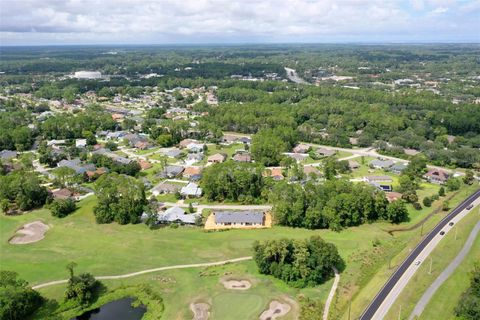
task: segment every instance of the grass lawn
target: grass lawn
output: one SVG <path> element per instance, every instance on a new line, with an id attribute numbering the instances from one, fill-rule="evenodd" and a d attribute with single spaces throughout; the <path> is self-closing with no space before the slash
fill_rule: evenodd
<path id="1" fill-rule="evenodd" d="M 393 272 L 396 266 L 400 264 L 409 254 L 410 250 L 414 248 L 421 238 L 421 227 L 414 230 L 406 232 L 399 232 L 395 233 L 394 238 L 403 239 L 402 248 L 392 248 L 392 252 L 387 253 L 384 259 L 385 263 L 373 272 L 375 276 L 368 279 L 360 285 L 360 290 L 355 291 L 351 304 L 351 315 L 356 317 L 360 315 L 375 295 L 381 288 Z M 451 209 L 455 207 L 469 195 L 478 189 L 478 185 L 465 187 L 450 200 Z M 423 233 L 424 234 L 433 228 L 446 214 L 444 211 L 434 215 L 424 224 Z M 342 297 L 338 303 L 344 303 L 343 308 L 340 308 L 342 314 L 341 319 L 348 319 L 347 309 L 345 306 L 348 302 L 349 294 L 345 297 Z M 416 223 L 413 219 L 410 222 L 401 224 L 398 226 L 407 228 Z"/>
<path id="2" fill-rule="evenodd" d="M 211 262 L 251 255 L 252 241 L 282 238 L 302 239 L 315 234 L 336 245 L 347 266 L 342 275 L 339 289 L 340 297 L 336 299 L 332 312 L 337 315 L 343 314 L 351 296 L 355 296 L 388 261 L 390 256 L 395 256 L 410 243 L 414 244 L 419 238 L 419 231 L 404 232 L 392 237 L 385 231 L 392 226 L 386 223 L 368 224 L 338 232 L 327 230 L 311 230 L 280 227 L 258 230 L 233 230 L 222 232 L 208 232 L 196 227 L 164 228 L 150 230 L 144 224 L 122 226 L 117 224 L 97 225 L 92 212 L 97 199 L 92 196 L 80 202 L 78 211 L 63 219 L 53 218 L 48 210 L 42 209 L 19 216 L 0 216 L 0 243 L 1 261 L 0 270 L 16 270 L 22 278 L 33 284 L 67 278 L 65 265 L 74 260 L 78 265 L 76 272 L 90 272 L 95 275 L 117 275 L 157 267 L 181 264 Z M 173 270 L 126 279 L 104 281 L 110 290 L 125 285 L 148 282 L 158 289 L 165 301 L 165 319 L 183 319 L 191 317 L 188 305 L 193 299 L 212 299 L 212 319 L 238 319 L 238 312 L 244 312 L 247 319 L 256 317 L 271 299 L 285 294 L 294 298 L 299 292 L 325 300 L 333 280 L 314 288 L 299 290 L 291 288 L 276 279 L 258 274 L 254 262 L 245 262 L 216 268 Z M 8 240 L 22 224 L 40 219 L 50 226 L 44 239 L 36 243 L 25 245 L 9 245 Z M 247 277 L 257 284 L 242 297 L 232 295 L 219 284 L 219 279 L 224 276 Z M 62 286 L 41 289 L 45 296 L 59 298 L 63 291 Z M 238 306 L 230 310 L 232 317 L 225 314 L 227 301 Z M 262 296 L 262 301 L 254 305 L 252 297 Z M 432 219 L 424 230 L 432 227 L 436 219 Z M 250 305 L 251 314 L 243 309 L 243 305 Z M 381 245 L 373 246 L 374 240 Z M 453 199 L 450 204 L 456 205 Z"/>
<path id="3" fill-rule="evenodd" d="M 413 277 L 397 299 L 396 303 L 390 310 L 386 317 L 388 319 L 397 317 L 401 305 L 401 313 L 404 314 L 402 319 L 407 319 L 418 301 L 426 290 L 440 274 L 450 263 L 461 250 L 471 231 L 479 218 L 478 209 L 469 214 L 456 225 L 457 231 L 457 238 L 455 241 L 455 230 L 450 231 L 430 255 L 428 259 L 422 263 Z M 437 299 L 443 300 L 447 297 L 454 302 L 454 307 L 463 287 L 460 287 L 460 291 L 457 290 L 456 298 L 452 300 L 452 292 L 448 291 L 439 292 Z M 440 313 L 436 310 L 437 317 L 425 317 L 425 319 L 450 319 L 454 316 L 451 308 L 448 313 Z M 480 251 L 475 251 L 475 246 L 471 250 L 471 255 L 480 257 Z M 468 272 L 464 272 L 461 277 L 468 283 Z M 432 271 L 429 275 L 430 263 L 430 257 L 432 260 Z M 480 242 L 480 237 L 477 240 L 477 249 Z M 458 271 L 453 274 L 460 273 Z"/>
<path id="4" fill-rule="evenodd" d="M 462 293 L 470 286 L 470 272 L 472 271 L 474 264 L 480 262 L 480 237 L 477 237 L 468 255 L 451 276 L 450 278 L 446 280 L 433 296 L 429 303 L 422 314 L 422 317 L 426 319 L 450 319 L 454 318 L 454 310 Z M 479 214 L 477 208 L 477 220 Z"/>

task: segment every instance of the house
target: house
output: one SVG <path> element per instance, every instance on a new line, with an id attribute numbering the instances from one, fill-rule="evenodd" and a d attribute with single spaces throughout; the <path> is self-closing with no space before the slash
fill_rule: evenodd
<path id="1" fill-rule="evenodd" d="M 252 139 L 248 137 L 242 137 L 238 139 L 238 142 L 240 142 L 244 144 L 251 144 Z"/>
<path id="2" fill-rule="evenodd" d="M 207 219 L 205 225 L 205 229 L 209 230 L 222 229 L 241 228 L 245 229 L 260 228 L 268 228 L 272 225 L 271 218 L 270 214 L 262 211 L 214 211 Z"/>
<path id="3" fill-rule="evenodd" d="M 432 183 L 438 184 L 442 184 L 446 183 L 450 176 L 446 171 L 438 169 L 430 169 L 424 176 L 424 178 L 428 181 Z"/>
<path id="4" fill-rule="evenodd" d="M 87 140 L 85 139 L 76 139 L 75 144 L 76 148 L 86 148 L 87 144 Z"/>
<path id="5" fill-rule="evenodd" d="M 1 151 L 0 152 L 0 159 L 6 161 L 10 160 L 17 157 L 17 152 L 15 151 L 7 150 L 3 150 Z"/>
<path id="6" fill-rule="evenodd" d="M 186 139 L 182 140 L 179 144 L 179 148 L 181 149 L 185 148 L 190 144 L 199 142 L 197 140 L 189 139 Z"/>
<path id="7" fill-rule="evenodd" d="M 349 137 L 349 143 L 352 145 L 358 145 L 358 138 L 353 137 Z"/>
<path id="8" fill-rule="evenodd" d="M 70 199 L 74 200 L 78 198 L 79 194 L 72 191 L 66 188 L 62 188 L 64 189 L 59 189 L 51 191 L 52 197 L 55 199 L 60 199 L 64 200 L 66 199 Z"/>
<path id="9" fill-rule="evenodd" d="M 401 174 L 407 167 L 408 166 L 404 163 L 397 163 L 393 165 L 389 168 L 389 172 L 390 171 L 396 174 Z"/>
<path id="10" fill-rule="evenodd" d="M 310 148 L 311 147 L 305 144 L 298 144 L 295 148 L 294 146 L 293 152 L 296 153 L 307 153 Z"/>
<path id="11" fill-rule="evenodd" d="M 87 171 L 93 171 L 96 169 L 90 170 L 93 168 L 85 168 L 81 166 L 81 160 L 78 158 L 71 160 L 61 160 L 61 161 L 57 163 L 57 167 L 61 168 L 62 167 L 67 167 L 75 171 L 76 174 L 81 174 L 86 172 Z"/>
<path id="12" fill-rule="evenodd" d="M 393 189 L 391 185 L 379 183 L 377 182 L 369 182 L 370 185 L 374 187 L 378 190 L 380 191 L 391 192 Z"/>
<path id="13" fill-rule="evenodd" d="M 386 170 L 395 164 L 395 162 L 391 160 L 374 159 L 376 160 L 372 160 L 369 164 L 370 167 L 377 169 L 381 169 Z"/>
<path id="14" fill-rule="evenodd" d="M 187 178 L 191 178 L 194 175 L 198 175 L 201 173 L 202 169 L 202 167 L 194 166 L 189 166 L 191 167 L 186 167 L 183 172 L 183 177 L 189 179 Z"/>
<path id="15" fill-rule="evenodd" d="M 47 141 L 47 146 L 64 145 L 66 142 L 66 140 L 62 139 L 64 140 L 54 140 L 56 139 Z"/>
<path id="16" fill-rule="evenodd" d="M 152 164 L 145 160 L 139 160 L 138 162 L 140 166 L 141 170 L 146 170 L 152 168 Z"/>
<path id="17" fill-rule="evenodd" d="M 188 197 L 200 197 L 202 194 L 202 190 L 196 183 L 190 182 L 187 185 L 187 186 L 181 188 L 180 194 L 183 196 Z"/>
<path id="18" fill-rule="evenodd" d="M 207 160 L 208 163 L 221 163 L 225 161 L 227 157 L 226 154 L 220 153 L 216 153 L 216 154 L 209 156 Z"/>
<path id="19" fill-rule="evenodd" d="M 224 134 L 222 138 L 221 139 L 224 144 L 231 144 L 237 142 L 239 138 L 238 136 L 229 134 Z"/>
<path id="20" fill-rule="evenodd" d="M 393 181 L 393 179 L 391 177 L 387 176 L 365 176 L 363 180 L 369 183 L 374 183 L 385 182 L 392 183 Z"/>
<path id="21" fill-rule="evenodd" d="M 172 149 L 164 153 L 167 157 L 174 158 L 179 158 L 182 154 L 181 150 L 180 150 L 176 148 L 172 148 Z"/>
<path id="22" fill-rule="evenodd" d="M 281 167 L 271 167 L 269 168 L 265 168 L 267 169 L 263 172 L 263 176 L 266 177 L 271 177 L 275 180 L 277 181 L 279 180 L 283 180 L 284 178 Z"/>
<path id="23" fill-rule="evenodd" d="M 151 190 L 152 194 L 155 196 L 157 196 L 161 194 L 172 194 L 180 190 L 181 188 L 181 186 L 180 185 L 167 182 L 163 182 L 161 183 L 160 183 Z"/>
<path id="24" fill-rule="evenodd" d="M 204 158 L 204 157 L 203 153 L 189 153 L 186 158 L 187 161 L 190 162 L 198 162 L 203 160 Z"/>
<path id="25" fill-rule="evenodd" d="M 307 154 L 297 153 L 285 153 L 285 155 L 293 159 L 297 162 L 300 162 L 306 159 L 308 156 Z"/>
<path id="26" fill-rule="evenodd" d="M 319 156 L 321 156 L 326 157 L 335 155 L 336 151 L 328 149 L 323 148 L 319 148 L 315 150 L 315 153 Z"/>
<path id="27" fill-rule="evenodd" d="M 352 170 L 358 169 L 360 168 L 360 164 L 356 161 L 352 160 L 348 160 L 349 168 Z"/>
<path id="28" fill-rule="evenodd" d="M 319 176 L 320 175 L 320 171 L 314 166 L 309 165 L 311 166 L 305 166 L 303 167 L 303 171 L 306 176 L 315 175 Z"/>
<path id="29" fill-rule="evenodd" d="M 388 201 L 388 202 L 392 202 L 398 200 L 400 200 L 402 198 L 402 194 L 397 192 L 386 192 L 385 194 Z"/>
<path id="30" fill-rule="evenodd" d="M 200 214 L 186 214 L 185 210 L 179 207 L 174 206 L 168 209 L 164 212 L 162 213 L 158 212 L 158 222 L 163 223 L 172 223 L 191 224 L 195 224 L 195 222 L 196 218 L 200 216 Z"/>
<path id="31" fill-rule="evenodd" d="M 406 148 L 405 150 L 404 148 L 404 153 L 407 155 L 414 156 L 420 153 L 420 151 L 413 149 Z"/>
<path id="32" fill-rule="evenodd" d="M 248 153 L 244 152 L 242 153 L 238 153 L 233 156 L 233 160 L 237 162 L 251 162 L 252 160 L 251 155 Z"/>
<path id="33" fill-rule="evenodd" d="M 174 178 L 178 176 L 183 172 L 184 168 L 185 167 L 174 165 L 167 165 L 169 166 L 165 166 L 164 170 L 157 175 L 161 178 Z"/>
<path id="34" fill-rule="evenodd" d="M 203 152 L 204 148 L 205 145 L 200 143 L 191 143 L 186 146 L 189 152 L 194 153 L 199 153 Z"/>

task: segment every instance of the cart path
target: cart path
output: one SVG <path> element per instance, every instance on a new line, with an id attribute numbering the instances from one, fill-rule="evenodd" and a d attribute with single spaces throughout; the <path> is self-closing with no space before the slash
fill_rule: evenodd
<path id="1" fill-rule="evenodd" d="M 337 269 L 335 268 L 333 268 L 335 274 L 335 278 L 328 297 L 325 304 L 323 316 L 323 320 L 328 320 L 328 318 L 330 306 L 338 286 L 338 284 L 340 280 L 340 275 Z"/>
<path id="2" fill-rule="evenodd" d="M 440 287 L 453 273 L 456 269 L 461 263 L 469 252 L 477 236 L 480 231 L 480 220 L 475 226 L 471 232 L 468 238 L 463 247 L 459 253 L 454 259 L 435 280 L 426 291 L 416 305 L 414 309 L 409 318 L 409 319 L 413 319 L 415 316 L 419 317 L 422 313 L 430 300 L 435 293 Z"/>
<path id="3" fill-rule="evenodd" d="M 205 267 L 223 265 L 230 263 L 234 263 L 246 261 L 252 259 L 252 256 L 243 257 L 214 262 L 204 263 L 191 264 L 179 265 L 168 266 L 144 270 L 136 272 L 121 275 L 113 276 L 96 276 L 95 279 L 99 280 L 120 279 L 132 277 L 145 274 L 150 273 L 167 270 L 178 269 L 190 268 Z M 69 281 L 65 279 L 63 280 L 58 280 L 36 285 L 31 288 L 33 289 L 38 289 L 54 285 L 63 284 Z"/>

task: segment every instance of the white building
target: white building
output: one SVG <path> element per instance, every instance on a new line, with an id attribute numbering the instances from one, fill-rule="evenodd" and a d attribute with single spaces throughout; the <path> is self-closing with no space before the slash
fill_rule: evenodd
<path id="1" fill-rule="evenodd" d="M 102 78 L 102 76 L 101 72 L 97 71 L 78 71 L 76 72 L 75 72 L 73 77 L 77 79 L 98 79 Z"/>

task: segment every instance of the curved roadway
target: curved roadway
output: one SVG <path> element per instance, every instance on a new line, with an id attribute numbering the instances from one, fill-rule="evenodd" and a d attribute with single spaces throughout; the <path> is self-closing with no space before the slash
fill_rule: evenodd
<path id="1" fill-rule="evenodd" d="M 416 246 L 388 280 L 384 286 L 374 298 L 360 317 L 360 320 L 383 319 L 401 291 L 406 285 L 415 272 L 418 265 L 415 261 L 421 262 L 435 247 L 442 238 L 440 231 L 448 232 L 451 228 L 447 227 L 450 222 L 455 222 L 460 219 L 469 212 L 466 208 L 472 204 L 475 206 L 480 204 L 480 201 L 476 201 L 480 198 L 480 191 L 479 189 L 460 204 L 438 223 L 430 233 Z"/>

